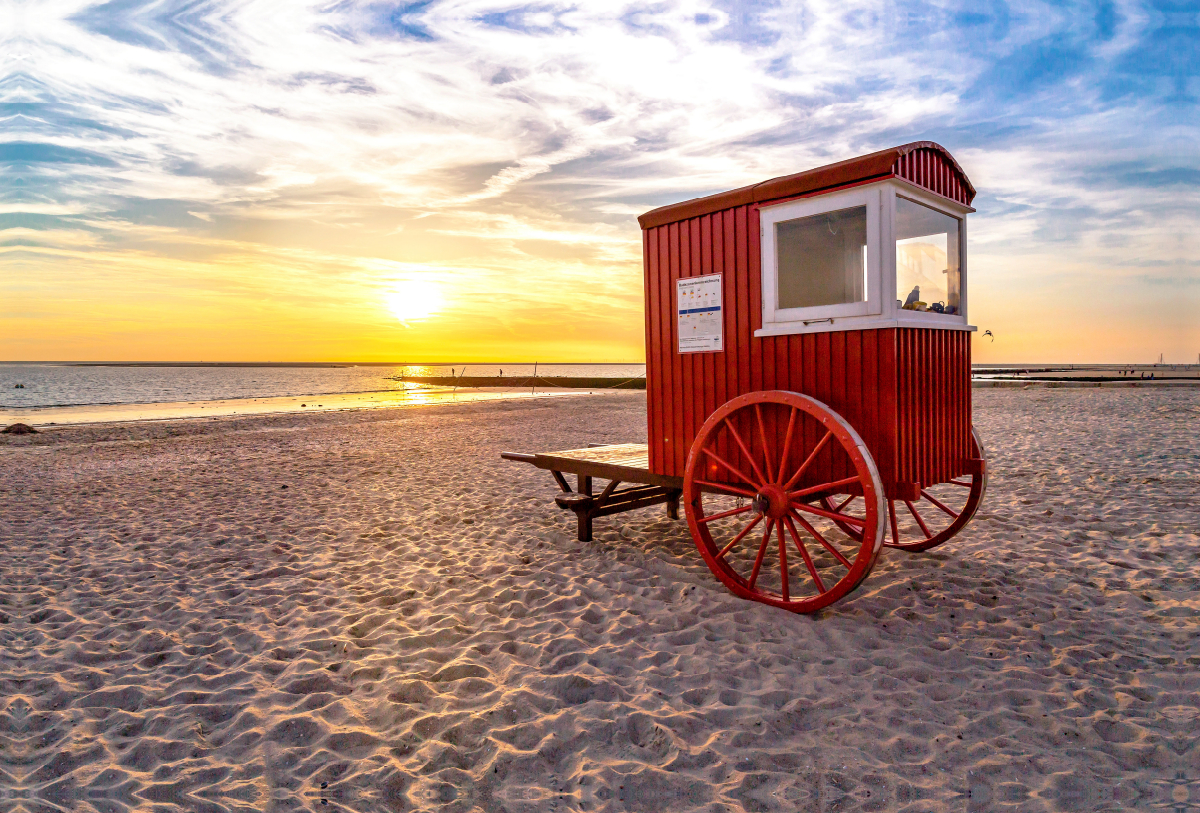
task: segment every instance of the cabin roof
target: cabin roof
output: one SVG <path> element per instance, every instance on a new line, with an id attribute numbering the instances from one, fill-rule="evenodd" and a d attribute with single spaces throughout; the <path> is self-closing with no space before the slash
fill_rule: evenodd
<path id="1" fill-rule="evenodd" d="M 641 228 L 647 229 L 739 206 L 797 196 L 892 177 L 900 177 L 934 192 L 969 206 L 976 193 L 965 173 L 945 148 L 931 141 L 918 141 L 794 174 L 776 178 L 736 189 L 657 208 L 638 217 Z"/>

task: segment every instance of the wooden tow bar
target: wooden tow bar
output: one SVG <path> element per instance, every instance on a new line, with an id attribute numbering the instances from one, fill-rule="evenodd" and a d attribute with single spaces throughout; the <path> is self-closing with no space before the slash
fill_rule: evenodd
<path id="1" fill-rule="evenodd" d="M 696 548 L 717 578 L 735 595 L 796 612 L 812 612 L 848 596 L 868 575 L 883 547 L 918 552 L 943 544 L 966 527 L 984 498 L 987 481 L 986 450 L 971 422 L 971 326 L 967 320 L 966 217 L 976 191 L 948 151 L 933 142 L 917 142 L 801 173 L 653 210 L 642 216 L 647 340 L 647 442 L 532 454 L 505 452 L 503 458 L 549 470 L 561 489 L 555 503 L 577 515 L 579 540 L 591 540 L 594 519 L 663 503 L 675 519 L 681 499 Z M 608 481 L 597 494 L 592 480 Z"/>

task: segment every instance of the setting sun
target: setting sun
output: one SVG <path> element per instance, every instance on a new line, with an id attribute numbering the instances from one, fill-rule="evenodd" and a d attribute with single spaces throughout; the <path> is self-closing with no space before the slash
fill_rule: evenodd
<path id="1" fill-rule="evenodd" d="M 407 322 L 426 318 L 438 312 L 443 307 L 443 299 L 439 286 L 432 282 L 421 280 L 406 280 L 395 285 L 393 289 L 385 295 L 385 304 L 395 317 L 402 322 Z"/>

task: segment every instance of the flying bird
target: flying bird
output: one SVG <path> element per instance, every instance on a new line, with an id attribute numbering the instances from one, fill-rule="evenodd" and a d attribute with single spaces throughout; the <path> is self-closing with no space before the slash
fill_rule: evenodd
<path id="1" fill-rule="evenodd" d="M 988 337 L 993 341 L 994 341 L 994 337 L 993 333 L 989 330 L 985 330 L 983 334 L 983 335 Z"/>

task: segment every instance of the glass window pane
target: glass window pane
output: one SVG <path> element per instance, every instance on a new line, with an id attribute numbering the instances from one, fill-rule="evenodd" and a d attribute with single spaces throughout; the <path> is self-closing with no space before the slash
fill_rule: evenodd
<path id="1" fill-rule="evenodd" d="M 862 206 L 784 222 L 776 223 L 777 291 L 777 307 L 782 309 L 862 302 L 866 300 L 866 207 Z"/>
<path id="2" fill-rule="evenodd" d="M 902 309 L 957 314 L 960 308 L 961 270 L 960 265 L 960 220 L 913 201 L 896 197 L 896 243 L 897 303 Z"/>

